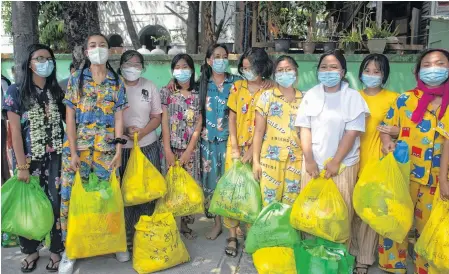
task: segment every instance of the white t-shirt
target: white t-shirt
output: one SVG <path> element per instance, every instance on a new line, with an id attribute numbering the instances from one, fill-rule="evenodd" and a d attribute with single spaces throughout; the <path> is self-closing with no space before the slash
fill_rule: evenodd
<path id="1" fill-rule="evenodd" d="M 132 126 L 143 128 L 149 123 L 151 114 L 161 114 L 162 112 L 161 101 L 159 92 L 156 86 L 150 81 L 144 78 L 140 78 L 138 84 L 134 86 L 126 86 L 126 93 L 129 107 L 124 110 L 124 122 L 125 128 Z M 154 130 L 139 140 L 139 147 L 145 147 L 157 141 L 157 137 L 156 130 Z M 133 140 L 131 140 L 125 136 L 128 141 L 124 146 L 124 148 L 133 148 Z"/>
<path id="2" fill-rule="evenodd" d="M 362 113 L 353 120 L 348 122 L 344 122 L 343 114 L 341 110 L 344 107 L 349 108 L 350 106 L 341 106 L 341 92 L 331 93 L 325 92 L 324 106 L 321 112 L 316 116 L 309 116 L 303 115 L 299 112 L 296 122 L 297 127 L 311 128 L 312 142 L 312 148 L 314 159 L 318 165 L 321 171 L 324 167 L 324 162 L 331 157 L 334 157 L 338 149 L 339 144 L 346 130 L 353 130 L 363 132 L 365 131 L 365 122 L 366 114 Z M 342 162 L 345 166 L 353 166 L 359 162 L 360 137 L 357 137 L 353 146 Z"/>

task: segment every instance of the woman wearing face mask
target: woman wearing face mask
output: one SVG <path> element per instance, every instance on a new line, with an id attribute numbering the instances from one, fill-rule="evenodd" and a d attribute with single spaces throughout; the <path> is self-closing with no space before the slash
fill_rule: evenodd
<path id="1" fill-rule="evenodd" d="M 253 151 L 252 141 L 255 130 L 255 117 L 256 113 L 255 108 L 258 100 L 263 91 L 262 84 L 264 79 L 268 79 L 272 73 L 273 64 L 270 58 L 263 48 L 250 48 L 241 56 L 238 66 L 238 70 L 245 80 L 239 80 L 235 82 L 231 89 L 227 104 L 229 110 L 229 137 L 227 146 L 225 170 L 228 170 L 232 165 L 234 158 L 241 158 L 243 163 L 252 163 Z M 228 245 L 225 249 L 225 253 L 229 256 L 236 257 L 238 248 L 237 229 L 240 225 L 239 221 L 228 218 L 224 218 L 224 224 L 230 231 L 227 241 Z"/>
<path id="2" fill-rule="evenodd" d="M 127 101 L 125 93 L 125 85 L 121 79 L 108 63 L 109 49 L 108 39 L 101 34 L 93 34 L 88 37 L 85 47 L 86 59 L 82 68 L 71 75 L 69 80 L 64 102 L 66 106 L 66 137 L 63 146 L 61 196 L 61 226 L 63 233 L 63 242 L 67 235 L 67 222 L 72 185 L 74 181 L 75 173 L 79 171 L 83 181 L 88 181 L 89 173 L 94 172 L 101 181 L 109 181 L 112 171 L 120 167 L 121 161 L 122 145 L 127 142 L 123 137 L 123 111 L 127 105 Z M 68 259 L 64 252 L 60 266 L 59 273 L 72 274 L 75 260 Z M 129 255 L 125 252 L 117 254 L 117 259 L 122 262 L 129 260 Z"/>
<path id="3" fill-rule="evenodd" d="M 326 178 L 332 178 L 339 190 L 348 208 L 349 221 L 351 222 L 354 212 L 352 204 L 352 195 L 359 169 L 360 151 L 360 134 L 365 131 L 365 119 L 370 110 L 359 92 L 350 88 L 347 82 L 342 81 L 347 69 L 344 56 L 339 51 L 335 51 L 321 55 L 318 67 L 318 79 L 321 83 L 307 92 L 299 108 L 296 124 L 300 129 L 301 145 L 304 155 L 301 186 L 302 190 L 308 184 L 311 179 L 319 177 L 322 170 L 324 170 Z M 345 168 L 339 175 L 339 168 L 344 164 Z"/>
<path id="4" fill-rule="evenodd" d="M 415 238 L 418 238 L 430 216 L 433 201 L 436 188 L 440 186 L 442 198 L 448 198 L 449 187 L 447 176 L 439 177 L 443 143 L 449 138 L 449 113 L 447 109 L 449 102 L 449 83 L 448 79 L 449 67 L 449 52 L 442 49 L 430 49 L 422 53 L 417 62 L 415 72 L 415 77 L 417 81 L 417 87 L 402 94 L 392 105 L 384 119 L 381 125 L 398 126 L 400 130 L 398 142 L 406 142 L 410 149 L 411 172 L 410 179 L 410 193 L 415 205 Z M 401 244 L 393 242 L 389 239 L 384 239 L 382 252 L 380 252 L 380 265 L 383 270 L 393 273 L 406 273 L 406 262 L 408 246 L 408 238 Z M 431 270 L 428 263 L 420 256 L 412 256 L 415 260 L 415 273 L 438 273 Z M 395 143 L 389 134 L 381 133 L 384 154 L 395 150 Z M 447 170 L 448 165 L 441 167 Z"/>
<path id="5" fill-rule="evenodd" d="M 159 142 L 156 133 L 156 128 L 160 125 L 162 112 L 160 95 L 156 86 L 150 81 L 141 76 L 144 66 L 144 58 L 140 53 L 134 50 L 128 50 L 121 56 L 119 74 L 123 76 L 128 100 L 128 108 L 124 110 L 123 115 L 125 131 L 127 142 L 123 147 L 122 152 L 122 164 L 119 170 L 120 177 L 123 178 L 133 145 L 134 133 L 138 133 L 139 146 L 146 157 L 160 172 L 161 170 Z M 127 240 L 128 250 L 132 252 L 133 238 L 135 231 L 134 227 L 142 215 L 150 216 L 154 213 L 155 201 L 147 203 L 133 206 L 125 207 L 125 222 L 127 234 Z M 127 257 L 130 255 L 126 253 L 121 255 Z"/>
<path id="6" fill-rule="evenodd" d="M 61 233 L 59 221 L 60 200 L 59 187 L 60 179 L 62 144 L 64 131 L 62 122 L 65 117 L 64 108 L 62 101 L 64 95 L 56 79 L 56 64 L 53 52 L 49 47 L 39 44 L 33 44 L 28 47 L 28 56 L 21 66 L 23 78 L 16 82 L 22 84 L 14 84 L 9 87 L 5 95 L 2 105 L 2 111 L 7 114 L 11 129 L 14 159 L 17 169 L 18 179 L 24 183 L 29 183 L 30 175 L 39 177 L 40 183 L 52 205 L 54 216 L 54 224 L 50 234 L 51 239 L 50 252 L 50 261 L 46 268 L 50 272 L 57 272 L 60 259 L 60 254 L 64 249 L 61 239 Z M 39 254 L 37 250 L 40 245 L 40 241 L 19 237 L 20 241 L 21 251 L 28 256 L 22 261 L 21 272 L 31 272 L 36 269 Z"/>
<path id="7" fill-rule="evenodd" d="M 294 59 L 285 55 L 278 58 L 274 66 L 275 73 L 274 75 L 277 86 L 270 90 L 265 91 L 260 97 L 257 103 L 256 108 L 255 133 L 253 143 L 253 171 L 255 179 L 259 181 L 262 194 L 262 200 L 264 207 L 274 201 L 278 201 L 287 204 L 292 205 L 298 196 L 300 188 L 300 174 L 302 159 L 302 151 L 300 145 L 300 140 L 295 127 L 294 123 L 297 111 L 304 94 L 295 88 L 297 84 L 298 65 Z"/>
<path id="8" fill-rule="evenodd" d="M 199 87 L 203 121 L 203 128 L 201 142 L 202 183 L 206 201 L 206 216 L 209 218 L 215 218 L 215 224 L 211 231 L 206 235 L 206 239 L 215 240 L 222 232 L 221 216 L 214 216 L 208 212 L 208 207 L 217 183 L 224 172 L 225 166 L 225 162 L 226 146 L 229 133 L 228 126 L 229 108 L 228 110 L 227 103 L 231 87 L 235 81 L 242 79 L 238 76 L 227 73 L 228 65 L 228 51 L 225 45 L 212 44 L 207 50 L 206 55 L 205 62 L 201 69 L 200 86 Z"/>
<path id="9" fill-rule="evenodd" d="M 389 62 L 386 56 L 379 54 L 370 54 L 361 62 L 359 73 L 359 78 L 365 87 L 360 93 L 366 102 L 370 110 L 371 114 L 366 120 L 366 130 L 360 139 L 360 166 L 358 176 L 359 178 L 367 163 L 373 161 L 377 161 L 383 157 L 382 150 L 382 144 L 380 138 L 380 132 L 388 133 L 395 138 L 399 135 L 399 127 L 380 125 L 391 105 L 398 97 L 398 93 L 387 90 L 383 87 L 388 80 L 390 69 Z M 356 215 L 354 217 L 354 232 L 356 236 L 357 245 L 359 248 L 356 259 L 357 263 L 356 268 L 358 274 L 366 274 L 369 266 L 375 262 L 375 255 L 377 248 L 377 233 L 373 230 Z"/>
<path id="10" fill-rule="evenodd" d="M 175 85 L 175 91 L 171 92 L 166 88 L 161 89 L 161 97 L 163 113 L 162 120 L 163 160 L 163 173 L 166 174 L 169 168 L 174 165 L 177 159 L 180 164 L 196 181 L 199 184 L 201 184 L 200 174 L 201 174 L 199 140 L 201 132 L 202 119 L 200 101 L 198 92 L 195 88 L 195 73 L 193 60 L 188 54 L 178 54 L 172 59 L 171 67 Z M 196 238 L 197 234 L 190 229 L 187 224 L 194 224 L 194 216 L 182 216 L 180 232 L 186 238 L 191 240 Z"/>

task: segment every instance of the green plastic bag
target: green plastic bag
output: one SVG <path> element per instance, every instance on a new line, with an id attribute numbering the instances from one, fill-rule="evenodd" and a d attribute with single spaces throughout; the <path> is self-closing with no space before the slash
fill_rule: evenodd
<path id="1" fill-rule="evenodd" d="M 251 254 L 262 248 L 271 247 L 292 247 L 300 242 L 300 238 L 298 232 L 291 226 L 290 222 L 291 206 L 278 202 L 272 202 L 263 209 L 249 231 L 245 243 L 246 252 Z"/>
<path id="2" fill-rule="evenodd" d="M 262 209 L 262 201 L 259 183 L 254 178 L 250 165 L 241 163 L 241 161 L 236 159 L 231 167 L 221 178 L 218 183 L 212 199 L 209 211 L 214 214 L 252 224 L 256 219 Z"/>
<path id="3" fill-rule="evenodd" d="M 355 258 L 347 252 L 347 249 L 345 245 L 331 242 L 321 238 L 314 238 L 305 240 L 294 246 L 294 250 L 297 273 L 300 274 L 307 274 L 311 273 L 316 274 L 327 274 L 331 273 L 340 274 L 348 274 L 353 273 Z"/>
<path id="4" fill-rule="evenodd" d="M 40 186 L 38 177 L 30 176 L 30 182 L 27 184 L 18 180 L 16 176 L 12 176 L 1 188 L 1 215 L 2 219 L 1 228 L 3 232 L 11 233 L 29 239 L 41 241 L 49 233 L 53 226 L 54 220 L 52 205 L 44 192 Z"/>
<path id="5" fill-rule="evenodd" d="M 112 189 L 110 185 L 109 181 L 104 180 L 100 182 L 98 176 L 94 173 L 90 173 L 89 175 L 89 179 L 87 184 L 83 184 L 84 189 L 88 192 L 94 192 L 98 191 L 102 199 L 107 200 L 111 198 L 113 193 L 112 194 Z"/>

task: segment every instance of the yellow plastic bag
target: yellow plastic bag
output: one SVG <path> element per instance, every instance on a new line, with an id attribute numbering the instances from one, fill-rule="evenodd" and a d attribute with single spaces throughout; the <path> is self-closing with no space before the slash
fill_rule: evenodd
<path id="1" fill-rule="evenodd" d="M 188 252 L 181 238 L 174 218 L 171 213 L 164 213 L 162 214 L 155 214 L 152 216 L 141 216 L 139 221 L 135 226 L 136 232 L 134 237 L 133 254 L 133 268 L 139 273 L 150 273 L 166 269 L 189 261 L 190 259 Z"/>
<path id="2" fill-rule="evenodd" d="M 416 253 L 417 253 L 428 261 L 430 265 L 439 271 L 435 273 L 449 273 L 449 202 L 441 200 L 439 190 L 439 188 L 437 188 L 430 217 L 425 226 L 414 248 Z"/>
<path id="3" fill-rule="evenodd" d="M 398 243 L 402 243 L 411 227 L 413 223 L 413 216 L 414 206 L 409 193 L 409 184 L 405 180 L 399 167 L 394 157 L 393 153 L 390 153 L 381 160 L 368 163 L 360 177 L 354 189 L 353 198 L 354 209 L 361 219 L 365 222 L 375 231 L 384 237 L 389 238 Z"/>
<path id="4" fill-rule="evenodd" d="M 136 133 L 134 136 L 134 147 L 131 152 L 130 156 L 122 181 L 122 193 L 125 206 L 131 206 L 146 203 L 162 197 L 166 194 L 167 188 L 165 180 L 161 173 L 157 170 L 142 152 L 138 144 L 138 138 Z"/>
<path id="5" fill-rule="evenodd" d="M 290 221 L 294 228 L 327 240 L 339 243 L 344 243 L 349 237 L 349 230 L 350 226 L 348 216 L 348 209 L 337 187 L 332 179 L 324 179 L 324 171 L 319 178 L 311 180 L 307 185 L 300 193 L 293 206 Z"/>
<path id="6" fill-rule="evenodd" d="M 158 200 L 156 204 L 155 213 L 162 213 L 171 212 L 176 217 L 204 213 L 204 198 L 202 190 L 193 177 L 191 177 L 189 173 L 180 166 L 177 160 L 175 165 L 169 169 L 166 178 L 168 191 L 165 197 Z"/>
<path id="7" fill-rule="evenodd" d="M 297 274 L 296 268 L 294 252 L 292 248 L 284 247 L 269 247 L 257 250 L 253 255 L 253 261 L 256 268 L 259 274 Z"/>
<path id="8" fill-rule="evenodd" d="M 122 197 L 120 191 L 119 184 L 116 177 L 115 169 L 111 174 L 110 181 L 111 195 L 102 195 L 101 191 L 96 191 L 88 192 L 84 189 L 79 171 L 76 173 L 71 195 L 69 209 L 66 245 L 66 251 L 68 258 L 73 259 L 83 258 L 127 251 L 124 217 L 124 210 Z"/>

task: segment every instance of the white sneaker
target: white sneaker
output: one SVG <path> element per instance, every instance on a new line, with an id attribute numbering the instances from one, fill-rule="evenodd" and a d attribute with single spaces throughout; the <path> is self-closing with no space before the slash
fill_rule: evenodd
<path id="1" fill-rule="evenodd" d="M 123 252 L 117 252 L 116 254 L 116 258 L 119 262 L 124 263 L 122 262 L 126 262 L 130 260 L 130 253 L 127 251 Z"/>
<path id="2" fill-rule="evenodd" d="M 76 261 L 76 260 L 69 259 L 66 254 L 66 252 L 64 252 L 62 256 L 61 261 L 59 265 L 59 268 L 58 273 L 61 274 L 71 274 L 73 273 L 74 265 Z"/>

